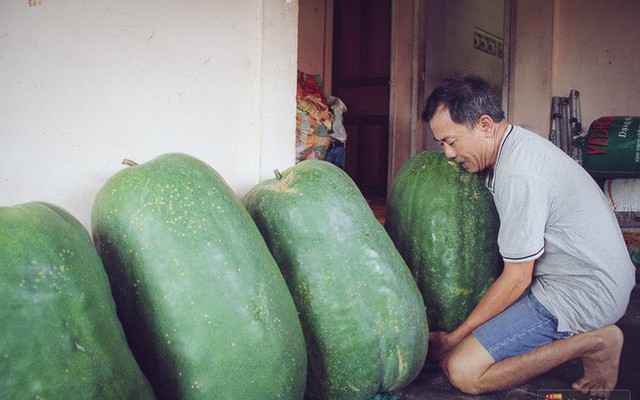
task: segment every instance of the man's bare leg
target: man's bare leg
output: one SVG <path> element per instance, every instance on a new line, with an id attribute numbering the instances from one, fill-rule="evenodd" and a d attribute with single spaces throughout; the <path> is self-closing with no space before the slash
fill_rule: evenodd
<path id="1" fill-rule="evenodd" d="M 619 362 L 623 341 L 622 332 L 614 324 L 588 333 L 578 334 L 566 339 L 560 339 L 522 355 L 506 359 L 496 363 L 480 343 L 471 335 L 465 339 L 448 354 L 443 361 L 443 367 L 452 384 L 464 392 L 472 394 L 478 394 L 510 389 L 518 386 L 560 365 L 577 358 L 582 358 L 584 367 L 584 376 L 572 385 L 574 389 L 597 396 L 607 395 L 616 385 L 618 376 Z"/>

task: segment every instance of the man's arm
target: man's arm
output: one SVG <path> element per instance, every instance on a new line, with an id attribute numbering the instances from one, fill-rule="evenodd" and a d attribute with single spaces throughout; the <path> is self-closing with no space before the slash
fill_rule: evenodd
<path id="1" fill-rule="evenodd" d="M 488 289 L 472 312 L 458 328 L 451 332 L 434 332 L 430 334 L 430 358 L 439 359 L 467 336 L 476 328 L 501 312 L 511 305 L 521 296 L 531 283 L 534 260 L 521 263 L 506 263 L 502 273 Z"/>

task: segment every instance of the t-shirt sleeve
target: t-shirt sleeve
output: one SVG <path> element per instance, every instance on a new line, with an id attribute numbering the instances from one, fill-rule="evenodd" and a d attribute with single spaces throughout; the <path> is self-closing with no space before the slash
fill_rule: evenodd
<path id="1" fill-rule="evenodd" d="M 549 202 L 548 189 L 545 183 L 530 177 L 515 176 L 502 184 L 494 194 L 495 203 L 500 219 L 500 226 L 498 238 L 499 250 L 505 262 L 514 263 L 521 263 L 539 258 L 544 252 L 544 234 L 549 212 Z"/>

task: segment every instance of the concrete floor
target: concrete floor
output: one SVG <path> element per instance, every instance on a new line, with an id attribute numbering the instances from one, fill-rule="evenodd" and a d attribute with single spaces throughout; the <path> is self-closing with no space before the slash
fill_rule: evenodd
<path id="1" fill-rule="evenodd" d="M 570 390 L 571 383 L 582 376 L 582 365 L 580 360 L 576 360 L 559 367 L 515 389 L 490 395 L 476 396 L 464 395 L 451 385 L 438 366 L 428 364 L 412 384 L 400 391 L 383 397 L 391 399 L 408 400 L 422 400 L 495 399 L 500 400 L 523 399 L 544 399 L 544 393 L 538 392 L 545 389 L 564 390 Z M 617 390 L 625 390 L 615 394 L 614 399 L 627 399 L 640 400 L 640 284 L 637 284 L 633 291 L 628 309 L 625 315 L 617 324 L 625 335 L 625 342 L 623 348 Z M 597 397 L 581 396 L 577 393 L 563 392 L 563 400 L 599 399 Z"/>

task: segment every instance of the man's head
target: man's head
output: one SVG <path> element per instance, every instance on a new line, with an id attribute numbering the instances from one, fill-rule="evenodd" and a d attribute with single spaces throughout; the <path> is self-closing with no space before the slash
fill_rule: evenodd
<path id="1" fill-rule="evenodd" d="M 428 123 L 433 117 L 440 106 L 448 109 L 450 113 L 452 121 L 459 124 L 464 124 L 471 129 L 474 127 L 481 115 L 485 114 L 489 116 L 497 123 L 502 121 L 505 117 L 494 91 L 491 87 L 489 83 L 482 78 L 475 76 L 465 76 L 461 77 L 445 79 L 438 87 L 436 87 L 427 99 L 423 114 L 423 120 Z"/>
<path id="2" fill-rule="evenodd" d="M 497 100 L 495 93 L 489 84 L 481 78 L 473 76 L 465 77 L 447 79 L 438 86 L 427 99 L 423 115 L 424 122 L 428 122 L 433 132 L 435 140 L 441 144 L 447 157 L 454 159 L 470 172 L 480 172 L 494 163 L 499 145 L 497 140 L 502 132 L 501 128 L 504 124 L 504 114 Z"/>

